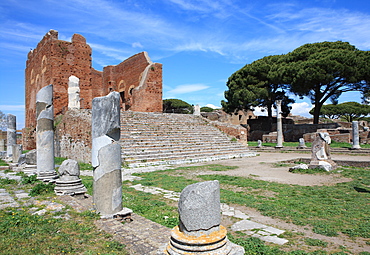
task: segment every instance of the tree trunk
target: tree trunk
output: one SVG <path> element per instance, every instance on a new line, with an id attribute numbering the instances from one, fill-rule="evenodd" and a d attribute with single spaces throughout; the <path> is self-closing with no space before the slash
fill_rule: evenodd
<path id="1" fill-rule="evenodd" d="M 319 124 L 319 118 L 320 112 L 322 105 L 318 100 L 316 102 L 315 100 L 314 116 L 313 124 Z"/>

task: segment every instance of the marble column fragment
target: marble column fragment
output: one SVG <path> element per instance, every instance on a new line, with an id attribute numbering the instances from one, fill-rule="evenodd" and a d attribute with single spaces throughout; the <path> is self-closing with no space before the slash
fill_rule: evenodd
<path id="1" fill-rule="evenodd" d="M 16 143 L 16 116 L 11 114 L 8 114 L 7 119 L 7 157 L 12 157 L 13 155 L 13 145 L 17 144 Z"/>
<path id="2" fill-rule="evenodd" d="M 109 95 L 101 97 L 94 98 L 92 102 L 92 164 L 94 168 L 93 177 L 94 177 L 93 194 L 93 198 L 96 209 L 103 217 L 109 217 L 114 215 L 122 210 L 122 194 L 121 159 L 121 147 L 119 143 L 120 135 L 120 97 L 118 92 L 111 92 Z"/>
<path id="3" fill-rule="evenodd" d="M 0 139 L 0 151 L 5 151 L 5 140 L 4 139 Z"/>
<path id="4" fill-rule="evenodd" d="M 359 137 L 359 126 L 358 121 L 352 121 L 352 149 L 361 149 Z"/>
<path id="5" fill-rule="evenodd" d="M 69 77 L 69 81 L 68 86 L 69 84 L 68 91 L 68 109 L 80 109 L 80 95 L 79 78 L 76 78 L 78 77 L 72 75 L 72 76 Z"/>
<path id="6" fill-rule="evenodd" d="M 308 147 L 305 145 L 305 141 L 304 138 L 299 138 L 299 144 L 297 148 L 298 149 L 303 149 Z"/>
<path id="7" fill-rule="evenodd" d="M 54 130 L 53 126 L 54 122 L 53 97 L 53 85 L 49 85 L 44 87 L 39 90 L 36 96 L 36 116 L 37 120 L 36 133 L 37 163 L 37 178 L 44 181 L 52 181 L 58 177 L 58 176 L 55 170 L 54 153 Z"/>
<path id="8" fill-rule="evenodd" d="M 277 112 L 277 143 L 275 147 L 276 148 L 283 148 L 283 135 L 282 124 L 281 107 L 281 100 L 277 100 L 276 102 Z"/>
<path id="9" fill-rule="evenodd" d="M 181 254 L 202 254 L 217 255 L 221 254 L 238 255 L 244 254 L 244 248 L 230 242 L 226 236 L 227 232 L 226 228 L 221 224 L 220 190 L 218 181 L 208 181 L 197 183 L 187 186 L 181 193 L 178 207 L 180 224 L 171 230 L 171 238 L 169 243 L 162 254 L 180 255 Z"/>
<path id="10" fill-rule="evenodd" d="M 13 163 L 18 163 L 19 160 L 22 154 L 22 145 L 18 144 L 14 144 L 16 145 L 13 145 L 13 150 L 12 148 L 13 153 L 12 160 Z"/>
<path id="11" fill-rule="evenodd" d="M 194 110 L 193 115 L 200 116 L 201 115 L 200 112 L 200 106 L 197 104 L 198 105 L 194 105 L 193 108 Z"/>
<path id="12" fill-rule="evenodd" d="M 79 177 L 80 173 L 80 169 L 79 165 L 77 161 L 70 159 L 66 159 L 68 160 L 63 161 L 59 169 L 59 179 L 57 180 L 56 181 L 54 190 L 57 195 L 69 195 L 73 196 L 78 195 L 83 195 L 85 194 L 87 190 L 83 184 L 82 185 L 82 181 Z"/>

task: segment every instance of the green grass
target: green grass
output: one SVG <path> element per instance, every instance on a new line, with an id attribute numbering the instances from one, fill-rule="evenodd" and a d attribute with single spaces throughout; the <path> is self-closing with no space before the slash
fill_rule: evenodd
<path id="1" fill-rule="evenodd" d="M 9 166 L 6 162 L 1 159 L 0 160 L 0 166 Z"/>
<path id="2" fill-rule="evenodd" d="M 69 254 L 127 254 L 124 249 L 123 245 L 113 240 L 112 236 L 100 232 L 91 222 L 91 218 L 82 214 L 73 213 L 71 220 L 56 219 L 49 215 L 40 216 L 31 214 L 26 211 L 27 208 L 19 210 L 15 208 L 13 209 L 0 210 L 0 249 L 2 254 Z"/>
<path id="3" fill-rule="evenodd" d="M 222 186 L 227 186 L 227 189 L 221 189 L 221 198 L 222 202 L 241 205 L 255 208 L 264 215 L 277 218 L 303 226 L 310 226 L 315 233 L 331 236 L 337 236 L 340 232 L 352 237 L 359 237 L 370 238 L 370 207 L 369 203 L 370 183 L 370 170 L 361 168 L 343 168 L 342 175 L 353 179 L 353 181 L 345 183 L 341 183 L 331 186 L 317 186 L 309 187 L 305 186 L 281 184 L 246 178 L 221 175 L 202 175 L 197 177 L 203 180 L 219 180 Z M 137 174 L 144 179 L 135 182 L 147 186 L 154 186 L 179 192 L 186 186 L 197 181 L 183 177 L 184 168 L 179 168 L 176 170 L 171 170 Z M 198 167 L 187 167 L 186 171 L 196 171 Z M 235 191 L 238 187 L 243 188 L 244 191 Z"/>
<path id="4" fill-rule="evenodd" d="M 80 162 L 78 162 L 79 166 L 80 166 L 80 170 L 93 170 L 93 168 L 91 164 Z M 67 159 L 68 158 L 60 157 L 55 157 L 55 163 L 56 165 L 60 165 L 64 162 L 63 161 Z"/>

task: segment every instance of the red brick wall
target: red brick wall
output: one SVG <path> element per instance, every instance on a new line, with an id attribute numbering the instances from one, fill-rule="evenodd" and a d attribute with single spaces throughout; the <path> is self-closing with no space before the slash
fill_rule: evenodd
<path id="1" fill-rule="evenodd" d="M 135 55 L 115 66 L 109 66 L 104 68 L 103 72 L 95 70 L 91 65 L 92 60 L 91 57 L 92 51 L 90 46 L 86 44 L 86 40 L 82 35 L 74 34 L 70 42 L 58 40 L 58 32 L 54 30 L 50 30 L 38 44 L 36 48 L 30 51 L 26 62 L 25 79 L 26 132 L 29 136 L 24 139 L 24 147 L 28 149 L 34 148 L 31 135 L 36 126 L 36 94 L 43 87 L 53 83 L 54 89 L 54 115 L 63 114 L 68 110 L 68 82 L 71 75 L 78 77 L 80 81 L 80 101 L 81 109 L 91 109 L 92 98 L 96 97 L 105 96 L 112 90 L 124 93 L 124 110 L 128 110 L 148 112 L 162 112 L 162 65 L 151 62 L 146 52 L 139 53 Z M 149 68 L 149 72 L 145 75 L 144 71 Z"/>

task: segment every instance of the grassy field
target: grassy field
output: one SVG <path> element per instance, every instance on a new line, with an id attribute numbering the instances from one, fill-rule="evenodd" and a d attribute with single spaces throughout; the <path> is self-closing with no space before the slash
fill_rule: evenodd
<path id="1" fill-rule="evenodd" d="M 142 179 L 131 182 L 127 181 L 123 182 L 123 203 L 125 207 L 132 208 L 134 212 L 160 224 L 172 228 L 178 224 L 177 203 L 160 195 L 154 195 L 138 191 L 130 187 L 139 183 L 145 186 L 159 187 L 178 192 L 188 185 L 196 182 L 208 180 L 219 180 L 221 187 L 221 202 L 234 206 L 245 206 L 249 208 L 253 208 L 265 216 L 285 221 L 319 234 L 330 237 L 339 237 L 354 241 L 361 239 L 370 247 L 370 168 L 340 167 L 338 173 L 316 172 L 310 174 L 324 175 L 334 174 L 353 179 L 349 182 L 325 186 L 305 186 L 282 184 L 257 180 L 250 178 L 234 177 L 219 174 L 237 167 L 212 164 L 213 165 L 180 167 L 174 169 L 138 174 Z M 0 210 L 0 248 L 3 254 L 126 254 L 124 246 L 114 241 L 113 237 L 98 230 L 92 222 L 98 217 L 94 212 L 88 211 L 79 214 L 68 207 L 59 212 L 46 214 L 45 216 L 32 215 L 35 206 L 24 203 L 18 208 L 9 208 Z M 240 232 L 229 231 L 229 239 L 234 242 L 245 247 L 247 255 L 258 254 L 270 255 L 275 254 L 299 255 L 330 254 L 353 254 L 344 246 L 336 245 L 322 239 L 307 237 L 302 232 L 288 231 L 280 236 L 289 239 L 288 243 L 282 246 L 268 244 L 256 238 L 250 237 Z M 27 190 L 38 200 L 54 200 L 58 202 L 53 192 L 53 187 L 41 183 L 32 177 L 23 176 L 21 182 L 7 179 L 0 179 L 0 187 L 11 193 L 18 189 Z M 93 178 L 88 176 L 81 176 L 84 184 L 88 188 L 88 193 L 92 195 Z M 199 173 L 205 171 L 215 173 L 204 175 Z M 370 252 L 365 251 L 357 254 L 370 255 Z M 91 166 L 87 165 L 80 168 L 91 169 Z M 57 159 L 61 163 L 64 159 Z"/>
<path id="2" fill-rule="evenodd" d="M 59 211 L 49 211 L 44 215 L 33 214 L 35 212 L 43 209 L 47 206 L 40 203 L 30 203 L 29 200 L 46 201 L 51 201 L 62 204 L 54 194 L 54 185 L 50 184 L 46 184 L 36 180 L 35 176 L 28 177 L 19 173 L 22 177 L 21 182 L 5 178 L 0 178 L 0 189 L 6 189 L 9 194 L 13 193 L 18 190 L 28 191 L 33 198 L 19 201 L 20 206 L 15 208 L 8 207 L 0 210 L 0 254 L 18 255 L 41 254 L 82 254 L 86 255 L 107 254 L 128 254 L 123 245 L 115 241 L 112 236 L 101 231 L 94 225 L 94 220 L 98 219 L 99 215 L 91 211 L 87 211 L 79 213 L 68 206 Z"/>
<path id="3" fill-rule="evenodd" d="M 218 175 L 218 171 L 226 171 L 234 168 L 217 165 L 208 165 L 200 167 L 182 167 L 164 171 L 136 174 L 143 179 L 137 181 L 124 183 L 124 204 L 138 213 L 165 226 L 172 227 L 178 224 L 176 212 L 176 204 L 159 196 L 139 192 L 127 186 L 140 183 L 145 186 L 153 186 L 179 192 L 186 186 L 199 181 L 213 180 L 218 179 L 221 185 L 221 202 L 233 205 L 245 206 L 256 209 L 263 215 L 283 220 L 311 230 L 315 233 L 330 237 L 343 236 L 354 241 L 358 238 L 369 240 L 366 244 L 370 246 L 370 209 L 369 203 L 370 185 L 370 169 L 345 167 L 340 169 L 342 176 L 353 179 L 353 181 L 329 186 L 315 186 L 311 187 L 295 185 L 280 184 L 247 178 Z M 244 236 L 240 233 L 231 233 L 230 239 L 250 250 L 245 254 L 349 254 L 344 247 L 329 245 L 326 241 L 306 237 L 301 233 L 286 232 L 281 236 L 291 241 L 280 249 L 273 245 L 267 245 L 258 239 Z M 196 175 L 200 171 L 214 171 L 216 174 L 206 175 Z M 297 250 L 297 243 L 305 243 L 305 248 Z M 328 245 L 332 251 L 323 251 Z M 158 210 L 152 211 L 153 206 L 158 207 Z M 363 255 L 370 254 L 369 252 L 362 252 Z M 319 172 L 316 174 L 329 174 Z"/>

